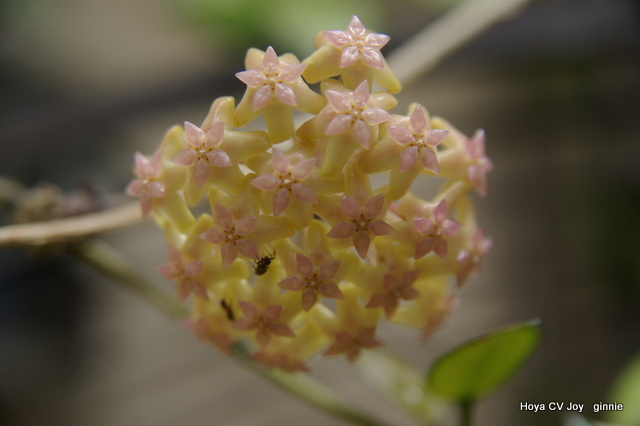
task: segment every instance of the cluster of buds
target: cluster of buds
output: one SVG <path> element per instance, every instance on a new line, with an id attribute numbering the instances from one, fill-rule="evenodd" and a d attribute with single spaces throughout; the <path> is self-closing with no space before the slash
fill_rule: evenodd
<path id="1" fill-rule="evenodd" d="M 127 187 L 128 194 L 140 197 L 144 217 L 152 217 L 166 234 L 169 262 L 158 269 L 163 276 L 175 282 L 179 300 L 192 299 L 192 317 L 184 323 L 201 338 L 228 352 L 234 343 L 244 339 L 251 346 L 254 359 L 266 367 L 306 372 L 309 359 L 320 352 L 327 356 L 344 354 L 353 362 L 363 350 L 383 346 L 375 331 L 383 320 L 414 327 L 427 337 L 456 306 L 458 290 L 476 270 L 492 243 L 477 225 L 469 193 L 475 189 L 483 197 L 487 191 L 486 173 L 493 167 L 484 150 L 484 133 L 480 129 L 470 139 L 442 118 L 431 117 L 423 105 L 411 105 L 406 116 L 388 112 L 397 105 L 393 94 L 402 88 L 380 52 L 390 37 L 368 31 L 354 15 L 346 31 L 324 31 L 317 36 L 315 52 L 301 63 L 293 54 L 277 55 L 273 48 L 248 50 L 245 71 L 235 74 L 248 88 L 237 106 L 233 97 L 217 98 L 200 127 L 189 122 L 169 130 L 156 153 L 149 157 L 135 153 L 136 178 Z M 442 179 L 442 186 L 430 200 L 415 195 L 424 179 Z M 267 131 L 237 131 L 262 116 Z M 307 120 L 296 127 L 293 113 L 307 115 Z M 308 86 L 319 83 L 319 93 Z"/>

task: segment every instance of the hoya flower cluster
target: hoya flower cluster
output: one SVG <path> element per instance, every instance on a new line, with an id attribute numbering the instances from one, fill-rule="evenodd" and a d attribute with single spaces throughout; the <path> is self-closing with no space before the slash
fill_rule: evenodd
<path id="1" fill-rule="evenodd" d="M 355 361 L 362 350 L 384 345 L 375 332 L 383 320 L 420 329 L 426 337 L 456 305 L 457 292 L 492 245 L 476 222 L 469 194 L 474 188 L 481 196 L 487 193 L 486 175 L 493 165 L 484 153 L 484 134 L 480 129 L 470 139 L 441 118 L 432 118 L 421 104 L 410 105 L 406 116 L 389 112 L 397 103 L 393 95 L 402 88 L 380 52 L 390 37 L 370 31 L 354 15 L 346 31 L 324 31 L 317 36 L 315 52 L 301 63 L 292 53 L 278 56 L 273 48 L 248 50 L 245 70 L 235 75 L 248 86 L 238 105 L 232 97 L 217 98 L 200 126 L 189 122 L 170 129 L 156 153 L 148 157 L 135 153 L 136 178 L 127 187 L 128 194 L 140 197 L 143 215 L 154 219 L 166 234 L 169 262 L 158 269 L 163 276 L 175 282 L 179 300 L 192 299 L 192 317 L 185 323 L 200 337 L 227 352 L 239 339 L 250 343 L 254 359 L 265 366 L 292 371 L 307 370 L 306 362 L 316 354 L 345 355 Z M 440 179 L 441 189 L 426 200 L 409 191 L 421 191 L 421 182 Z M 266 131 L 239 130 L 254 120 L 263 120 Z M 307 120 L 296 126 L 293 112 L 305 113 Z"/>

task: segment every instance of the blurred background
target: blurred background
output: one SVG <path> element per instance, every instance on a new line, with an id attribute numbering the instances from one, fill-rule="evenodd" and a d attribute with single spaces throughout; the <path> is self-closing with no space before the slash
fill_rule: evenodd
<path id="1" fill-rule="evenodd" d="M 587 418 L 602 418 L 588 408 L 595 402 L 613 402 L 610 392 L 619 373 L 640 351 L 640 6 L 633 0 L 533 0 L 517 17 L 496 26 L 460 50 L 430 74 L 402 90 L 396 112 L 405 113 L 409 102 L 421 102 L 435 115 L 442 115 L 470 136 L 477 127 L 486 129 L 488 153 L 496 167 L 489 177 L 490 197 L 477 201 L 479 219 L 496 244 L 484 262 L 482 274 L 466 284 L 461 308 L 426 345 L 420 345 L 417 332 L 392 327 L 382 331 L 391 349 L 423 369 L 436 357 L 466 339 L 511 322 L 537 317 L 542 319 L 543 342 L 516 380 L 477 406 L 477 425 L 561 425 L 566 413 L 520 412 L 520 402 L 541 403 L 556 401 L 585 403 Z M 132 176 L 133 151 L 153 152 L 167 129 L 186 120 L 200 124 L 216 96 L 242 94 L 243 86 L 233 75 L 243 69 L 244 51 L 251 46 L 294 52 L 302 59 L 312 52 L 314 35 L 320 29 L 345 29 L 352 14 L 357 14 L 367 27 L 392 36 L 385 55 L 460 2 L 448 0 L 325 0 L 318 2 L 283 0 L 183 0 L 139 1 L 117 0 L 4 0 L 0 5 L 0 175 L 11 176 L 27 188 L 38 187 L 40 203 L 64 190 L 79 198 L 77 209 L 87 211 L 124 202 L 123 189 Z M 153 426 L 336 424 L 335 420 L 288 396 L 205 345 L 144 302 L 57 250 L 0 249 L 0 425 Z M 394 425 L 414 425 L 366 385 L 343 359 L 319 360 L 311 362 L 313 373 L 353 402 Z M 107 241 L 123 250 L 145 275 L 172 290 L 154 271 L 167 258 L 161 232 L 150 223 L 105 234 Z M 640 401 L 619 401 L 629 408 Z M 37 202 L 23 194 L 21 203 Z M 3 215 L 4 224 L 16 218 Z"/>

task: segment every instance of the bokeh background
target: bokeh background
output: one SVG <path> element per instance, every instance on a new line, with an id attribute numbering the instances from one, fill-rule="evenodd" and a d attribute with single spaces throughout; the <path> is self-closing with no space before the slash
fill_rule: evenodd
<path id="1" fill-rule="evenodd" d="M 467 134 L 482 126 L 488 134 L 488 152 L 497 167 L 490 175 L 490 197 L 477 201 L 480 220 L 496 243 L 480 274 L 466 286 L 461 307 L 427 345 L 420 345 L 417 333 L 393 327 L 383 331 L 390 348 L 423 369 L 440 354 L 467 339 L 507 323 L 537 317 L 542 318 L 543 344 L 516 379 L 477 406 L 477 425 L 561 425 L 567 413 L 521 413 L 520 402 L 543 403 L 554 401 L 585 403 L 587 418 L 601 418 L 588 408 L 595 402 L 613 402 L 610 392 L 623 368 L 640 353 L 640 6 L 633 0 L 533 0 L 517 17 L 496 26 L 461 49 L 430 74 L 403 89 L 396 112 L 404 112 L 410 102 L 420 102 L 434 114 L 444 116 Z M 177 0 L 143 1 L 115 0 L 4 0 L 0 5 L 0 175 L 12 176 L 28 188 L 47 182 L 68 191 L 80 191 L 96 207 L 124 202 L 122 191 L 131 177 L 133 151 L 153 152 L 168 127 L 186 120 L 200 123 L 217 95 L 242 95 L 242 84 L 232 75 L 242 69 L 245 48 L 274 46 L 277 52 L 292 51 L 302 58 L 310 54 L 316 30 L 346 28 L 351 14 L 358 14 L 367 27 L 393 36 L 386 54 L 459 2 L 448 0 L 324 0 L 320 2 L 277 0 Z M 339 423 L 261 380 L 194 338 L 137 297 L 106 280 L 58 250 L 1 249 L 0 254 L 0 425 L 52 425 L 74 426 L 323 425 Z M 343 359 L 319 360 L 310 363 L 315 375 L 353 402 L 394 425 L 414 424 L 370 389 Z M 109 233 L 104 238 L 127 253 L 145 275 L 171 290 L 153 271 L 166 257 L 161 231 L 148 224 Z M 630 408 L 640 401 L 620 401 Z"/>

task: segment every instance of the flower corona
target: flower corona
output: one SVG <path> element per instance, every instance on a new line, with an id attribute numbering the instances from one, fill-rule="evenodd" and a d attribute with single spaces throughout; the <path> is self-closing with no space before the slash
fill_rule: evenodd
<path id="1" fill-rule="evenodd" d="M 415 327 L 427 337 L 457 305 L 458 293 L 471 274 L 478 272 L 482 257 L 491 249 L 491 241 L 477 224 L 470 192 L 487 195 L 487 174 L 494 166 L 485 154 L 485 132 L 479 129 L 470 139 L 442 118 L 431 117 L 424 106 L 412 103 L 406 115 L 390 112 L 398 103 L 393 95 L 402 89 L 380 51 L 390 37 L 369 31 L 354 15 L 346 31 L 324 31 L 316 38 L 316 51 L 301 62 L 292 54 L 277 55 L 274 48 L 248 50 L 244 70 L 235 75 L 248 86 L 238 105 L 233 97 L 216 98 L 201 126 L 188 122 L 170 129 L 156 152 L 149 156 L 135 153 L 135 177 L 126 193 L 140 197 L 143 216 L 152 218 L 165 233 L 169 263 L 158 267 L 162 275 L 175 283 L 179 301 L 192 304 L 192 315 L 184 324 L 200 337 L 228 353 L 235 342 L 246 341 L 255 361 L 267 368 L 307 372 L 309 360 L 317 354 L 344 355 L 354 362 L 363 350 L 385 345 L 376 333 L 382 321 Z M 420 181 L 441 180 L 440 189 L 428 196 L 420 193 Z M 265 130 L 242 131 L 242 126 L 262 119 Z M 306 114 L 299 126 L 293 118 Z"/>

